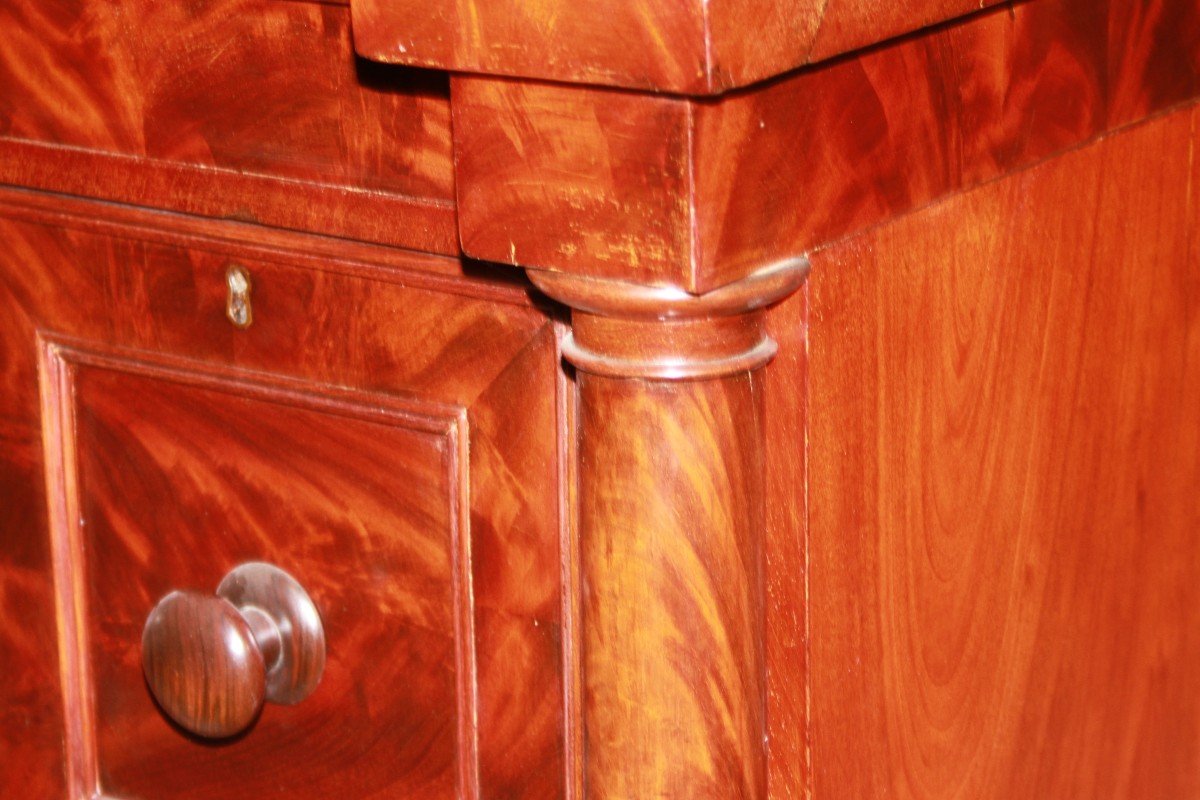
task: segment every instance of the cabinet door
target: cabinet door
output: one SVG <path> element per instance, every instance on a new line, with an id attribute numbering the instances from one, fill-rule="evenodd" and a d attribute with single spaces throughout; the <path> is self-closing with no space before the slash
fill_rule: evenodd
<path id="1" fill-rule="evenodd" d="M 0 795 L 55 798 L 257 798 L 262 796 L 376 798 L 555 797 L 562 793 L 564 771 L 558 474 L 559 367 L 555 327 L 520 288 L 464 278 L 451 261 L 338 246 L 290 235 L 230 243 L 249 229 L 185 223 L 123 211 L 99 222 L 95 206 L 0 196 L 0 519 L 0 708 Z M 324 626 L 328 661 L 316 691 L 297 705 L 268 705 L 245 731 L 220 741 L 203 740 L 169 721 L 148 691 L 141 660 L 142 628 L 156 602 L 173 589 L 212 593 L 229 569 L 253 561 L 270 562 L 289 572 L 312 597 Z M 248 276 L 248 293 L 230 298 L 232 274 Z M 248 303 L 251 323 L 243 328 L 231 304 Z"/>

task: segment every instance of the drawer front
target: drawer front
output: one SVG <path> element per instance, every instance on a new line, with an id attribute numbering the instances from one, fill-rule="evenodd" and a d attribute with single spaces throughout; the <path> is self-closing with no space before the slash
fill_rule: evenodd
<path id="1" fill-rule="evenodd" d="M 57 409 L 47 452 L 49 472 L 63 477 L 50 493 L 75 512 L 52 521 L 52 546 L 71 577 L 62 587 L 64 607 L 81 609 L 68 623 L 85 643 L 79 657 L 69 659 L 68 690 L 90 699 L 95 753 L 101 787 L 112 796 L 159 798 L 259 797 L 276 792 L 329 796 L 338 790 L 366 797 L 389 791 L 411 798 L 454 798 L 473 756 L 471 693 L 457 688 L 471 673 L 470 648 L 455 649 L 470 628 L 469 599 L 456 591 L 467 586 L 456 505 L 467 479 L 459 473 L 456 420 L 401 407 L 384 410 L 377 402 L 338 402 L 318 392 L 241 381 L 176 365 L 154 368 L 129 359 L 51 347 L 46 359 Z M 175 588 L 211 593 L 231 566 L 261 559 L 280 566 L 304 586 L 319 610 L 328 642 L 329 664 L 315 693 L 293 708 L 268 704 L 251 732 L 227 746 L 205 747 L 168 728 L 147 692 L 141 666 L 141 629 L 153 604 Z"/>
<path id="2" fill-rule="evenodd" d="M 0 690 L 6 712 L 0 746 L 24 766 L 0 771 L 0 795 L 80 798 L 97 791 L 114 798 L 391 797 L 419 798 L 552 797 L 562 794 L 564 770 L 557 438 L 558 355 L 554 326 L 516 290 L 432 273 L 424 256 L 389 265 L 310 256 L 275 245 L 249 247 L 195 235 L 40 216 L 0 202 L 0 235 L 11 246 L 0 259 L 0 430 L 4 536 L 0 538 L 0 663 L 15 680 Z M 328 664 L 314 693 L 295 706 L 268 705 L 245 733 L 220 742 L 202 741 L 170 722 L 149 693 L 141 662 L 141 630 L 154 604 L 172 589 L 212 593 L 229 569 L 250 561 L 269 561 L 290 573 L 310 594 L 324 623 Z M 252 323 L 243 330 L 229 320 L 227 274 L 233 264 L 250 276 Z"/>
<path id="3" fill-rule="evenodd" d="M 354 58 L 346 7 L 288 0 L 215 0 L 163 3 L 150 0 L 13 0 L 0 8 L 0 177 L 4 182 L 197 213 L 384 241 L 436 252 L 455 253 L 449 100 L 446 77 L 430 73 L 378 67 Z M 389 228 L 371 220 L 380 213 L 402 216 L 406 224 Z"/>

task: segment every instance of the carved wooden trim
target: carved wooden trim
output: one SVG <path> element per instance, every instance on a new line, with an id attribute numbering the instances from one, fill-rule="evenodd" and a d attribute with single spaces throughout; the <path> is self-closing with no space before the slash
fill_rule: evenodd
<path id="1" fill-rule="evenodd" d="M 765 800 L 767 775 L 764 544 L 766 526 L 763 394 L 759 370 L 778 349 L 765 330 L 765 308 L 799 288 L 809 271 L 807 259 L 795 257 L 758 271 L 744 280 L 702 295 L 557 273 L 529 272 L 536 286 L 572 308 L 572 331 L 562 338 L 562 353 L 578 370 L 574 491 L 580 596 L 575 628 L 581 661 L 577 692 L 583 734 L 582 769 L 588 800 L 654 797 L 663 800 Z"/>
<path id="2" fill-rule="evenodd" d="M 475 608 L 468 523 L 470 513 L 468 440 L 470 433 L 467 409 L 461 405 L 311 384 L 305 381 L 209 365 L 180 358 L 79 341 L 66 337 L 41 335 L 38 341 L 43 434 L 47 455 L 46 472 L 56 590 L 61 681 L 66 719 L 66 767 L 70 800 L 115 800 L 101 785 L 101 759 L 96 734 L 95 680 L 91 666 L 94 656 L 88 634 L 87 576 L 76 440 L 77 414 L 76 382 L 80 368 L 102 370 L 126 376 L 178 384 L 260 402 L 393 427 L 444 441 L 450 527 L 448 544 L 452 570 L 455 694 L 454 722 L 457 749 L 456 780 L 460 798 L 474 800 L 481 795 L 477 721 L 480 713 L 477 674 Z"/>
<path id="3" fill-rule="evenodd" d="M 807 257 L 800 256 L 783 260 L 757 270 L 745 278 L 702 294 L 692 294 L 676 287 L 652 286 L 620 281 L 592 278 L 571 273 L 528 270 L 529 278 L 544 292 L 575 310 L 605 316 L 652 319 L 689 318 L 729 316 L 763 308 L 785 298 L 801 286 L 808 274 L 809 264 Z"/>
<path id="4" fill-rule="evenodd" d="M 766 333 L 762 309 L 793 293 L 802 284 L 810 269 L 806 258 L 788 259 L 757 271 L 745 279 L 698 296 L 676 288 L 648 286 L 553 272 L 529 271 L 530 279 L 547 294 L 573 309 L 573 331 L 562 343 L 564 355 L 576 368 L 595 375 L 672 380 L 710 378 L 758 369 L 776 354 L 777 347 Z"/>

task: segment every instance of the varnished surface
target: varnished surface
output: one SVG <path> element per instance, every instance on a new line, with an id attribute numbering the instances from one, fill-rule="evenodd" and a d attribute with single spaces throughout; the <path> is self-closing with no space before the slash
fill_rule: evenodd
<path id="1" fill-rule="evenodd" d="M 744 93 L 724 104 L 699 109 L 696 124 L 696 218 L 701 282 L 717 284 L 785 251 L 804 252 L 927 204 L 943 196 L 994 179 L 1200 95 L 1200 5 L 1190 0 L 1036 0 L 989 12 L 958 24 L 776 83 L 757 93 Z"/>
<path id="2" fill-rule="evenodd" d="M 250 726 L 261 710 L 265 695 L 266 662 L 250 627 L 233 606 L 220 598 L 198 592 L 171 591 L 156 604 L 148 617 L 142 633 L 141 661 L 147 684 L 161 710 L 183 728 L 200 736 L 223 738 L 240 733 Z"/>
<path id="3" fill-rule="evenodd" d="M 551 272 L 529 271 L 530 280 L 549 295 L 572 308 L 572 331 L 562 341 L 563 356 L 578 369 L 592 374 L 626 378 L 695 379 L 733 374 L 760 368 L 776 354 L 776 343 L 765 333 L 763 309 L 796 291 L 809 273 L 807 259 L 787 259 L 744 280 L 703 295 L 693 295 L 676 289 L 647 287 L 623 282 L 591 279 Z"/>
<path id="4" fill-rule="evenodd" d="M 577 469 L 566 474 L 577 501 L 578 552 L 573 552 L 569 575 L 578 575 L 580 597 L 570 629 L 579 642 L 582 690 L 577 713 L 582 717 L 582 779 L 587 798 L 644 797 L 715 800 L 765 800 L 767 791 L 766 612 L 764 601 L 764 437 L 761 368 L 775 350 L 765 333 L 763 307 L 795 291 L 807 273 L 807 261 L 788 262 L 745 282 L 706 296 L 534 272 L 533 281 L 571 309 L 572 330 L 562 343 L 563 356 L 576 368 L 577 414 L 567 416 L 576 432 Z"/>
<path id="5" fill-rule="evenodd" d="M 750 374 L 703 381 L 659 382 L 580 376 L 580 527 L 583 573 L 583 703 L 587 796 L 599 800 L 640 797 L 705 800 L 758 800 L 766 796 L 762 656 L 762 509 L 760 416 Z"/>
<path id="6" fill-rule="evenodd" d="M 562 269 L 620 280 L 691 287 L 692 239 L 689 223 L 692 155 L 685 101 L 647 95 L 597 91 L 575 87 L 469 77 L 452 80 L 459 227 L 464 253 L 491 261 L 521 266 Z"/>
<path id="7" fill-rule="evenodd" d="M 463 76 L 452 83 L 460 232 L 465 252 L 491 261 L 705 291 L 739 279 L 784 256 L 801 254 L 843 236 L 1040 160 L 1195 96 L 1200 90 L 1200 7 L 1184 0 L 1040 0 L 988 13 L 712 102 Z"/>
<path id="8" fill-rule="evenodd" d="M 1 537 L 6 682 L 0 689 L 5 725 L 0 730 L 0 795 L 65 797 L 64 762 L 87 765 L 86 729 L 65 730 L 64 706 L 76 720 L 93 707 L 98 768 L 148 797 L 198 793 L 225 768 L 203 773 L 199 765 L 217 761 L 244 772 L 283 769 L 270 755 L 308 736 L 325 737 L 326 746 L 286 764 L 323 761 L 327 776 L 342 775 L 336 789 L 322 779 L 294 787 L 299 796 L 374 792 L 457 756 L 439 748 L 420 752 L 405 725 L 378 742 L 346 734 L 387 716 L 373 695 L 415 690 L 399 659 L 363 672 L 367 652 L 384 650 L 396 638 L 395 622 L 366 612 L 373 600 L 405 591 L 395 569 L 372 573 L 368 559 L 397 559 L 407 546 L 401 537 L 367 525 L 408 513 L 394 500 L 430 483 L 392 471 L 399 463 L 440 464 L 410 448 L 402 428 L 339 420 L 336 414 L 265 409 L 263 401 L 195 391 L 98 368 L 83 369 L 92 424 L 87 425 L 90 495 L 115 540 L 137 545 L 104 550 L 123 567 L 109 591 L 98 592 L 86 577 L 68 583 L 86 593 L 98 616 L 82 617 L 99 649 L 95 668 L 112 671 L 111 693 L 63 692 L 55 626 L 75 612 L 54 607 L 45 509 L 62 505 L 46 493 L 39 407 L 35 329 L 111 347 L 170 354 L 229 368 L 290 374 L 337 398 L 340 386 L 354 386 L 387 398 L 465 409 L 455 451 L 472 487 L 438 513 L 463 529 L 470 520 L 470 548 L 446 555 L 470 564 L 475 602 L 474 637 L 459 630 L 440 639 L 474 651 L 477 681 L 461 674 L 454 696 L 476 695 L 480 795 L 551 798 L 564 792 L 558 507 L 555 429 L 557 359 L 553 328 L 520 288 L 454 276 L 457 267 L 424 257 L 295 235 L 255 234 L 244 244 L 226 239 L 224 227 L 62 199 L 49 203 L 14 192 L 1 192 L 5 252 L 0 258 L 0 422 L 5 521 L 21 535 Z M 153 601 L 171 587 L 209 588 L 231 564 L 223 556 L 263 557 L 267 518 L 280 521 L 279 561 L 308 583 L 309 567 L 324 576 L 314 594 L 363 612 L 338 624 L 346 649 L 326 678 L 329 688 L 299 727 L 268 711 L 262 721 L 276 733 L 274 747 L 257 751 L 253 731 L 226 756 L 186 740 L 147 705 L 136 655 L 137 629 Z M 205 540 L 197 554 L 174 549 L 154 535 L 158 511 L 189 515 L 201 531 L 207 514 L 233 514 L 228 533 Z M 254 279 L 255 324 L 240 332 L 225 320 L 225 269 L 236 260 Z M 416 673 L 441 676 L 456 656 L 452 647 Z M 325 533 L 305 536 L 302 516 L 326 518 Z M 125 472 L 100 463 L 124 452 L 138 468 Z M 123 745 L 120 734 L 134 731 L 150 744 L 138 751 Z M 341 565 L 337 542 L 358 542 L 355 559 Z M 339 587 L 375 579 L 357 600 Z M 142 561 L 143 547 L 166 551 L 167 562 Z M 169 566 L 206 572 L 180 584 Z M 456 708 L 437 708 L 439 724 L 464 717 Z M 86 771 L 72 770 L 73 788 L 86 787 Z M 286 504 L 271 486 L 307 499 Z M 341 769 L 369 751 L 381 758 Z M 132 483 L 105 494 L 103 480 Z M 434 741 L 465 745 L 438 729 Z M 220 500 L 228 492 L 246 502 L 229 506 Z M 81 534 L 102 537 L 99 521 Z M 309 492 L 322 481 L 338 491 Z M 126 440 L 113 448 L 106 431 Z M 162 442 L 167 449 L 128 446 Z M 443 788 L 463 780 L 441 777 Z"/>
<path id="9" fill-rule="evenodd" d="M 1196 227 L 1198 113 L 1189 109 L 833 247 L 815 260 L 810 285 L 810 559 L 813 794 L 825 798 L 1045 798 L 1089 800 L 1196 797 L 1200 792 L 1200 586 L 1200 422 L 1200 258 Z"/>
<path id="10" fill-rule="evenodd" d="M 353 58 L 348 9 L 339 6 L 269 0 L 228 0 L 198 4 L 136 0 L 56 0 L 48 2 L 9 1 L 0 6 L 0 181 L 192 212 L 383 241 L 442 252 L 455 252 L 449 108 L 444 75 L 386 68 Z M 382 214 L 390 219 L 391 231 L 368 218 Z"/>
<path id="11" fill-rule="evenodd" d="M 227 573 L 214 593 L 173 590 L 155 604 L 142 629 L 141 660 L 146 683 L 159 707 L 175 723 L 192 734 L 210 738 L 227 738 L 244 732 L 255 722 L 264 702 L 293 705 L 307 698 L 321 681 L 326 659 L 326 642 L 320 613 L 303 587 L 278 567 L 262 562 L 246 562 Z"/>
<path id="12" fill-rule="evenodd" d="M 692 230 L 694 165 L 689 101 L 665 97 L 475 77 L 457 77 L 451 80 L 460 236 L 464 253 L 489 261 L 697 291 L 702 287 L 696 271 L 696 242 Z"/>
<path id="13" fill-rule="evenodd" d="M 764 556 L 764 640 L 766 704 L 767 789 L 770 800 L 807 800 L 810 796 L 811 759 L 808 718 L 809 699 L 808 632 L 808 445 L 807 416 L 808 386 L 807 363 L 808 289 L 807 285 L 771 310 L 767 319 L 767 332 L 778 344 L 778 354 L 761 374 L 764 440 L 765 500 Z"/>
<path id="14" fill-rule="evenodd" d="M 320 611 L 304 587 L 285 571 L 270 563 L 256 561 L 240 564 L 223 577 L 216 591 L 217 596 L 231 603 L 250 624 L 266 667 L 266 701 L 292 706 L 304 700 L 317 688 L 323 676 L 327 654 L 327 644 Z"/>
<path id="15" fill-rule="evenodd" d="M 383 61 L 445 69 L 694 94 L 718 93 L 899 34 L 975 11 L 997 0 L 905 0 L 883 4 L 864 0 L 688 0 L 667 3 L 650 0 L 599 0 L 587 3 L 553 0 L 531 3 L 508 0 L 352 0 L 357 49 L 363 56 Z"/>
<path id="16" fill-rule="evenodd" d="M 477 796 L 474 785 L 459 786 L 473 748 L 463 748 L 459 733 L 473 733 L 462 715 L 474 713 L 472 702 L 460 705 L 458 677 L 472 665 L 456 656 L 457 613 L 471 614 L 456 603 L 458 537 L 465 532 L 454 524 L 460 468 L 451 438 L 404 418 L 355 418 L 305 399 L 248 398 L 236 387 L 195 387 L 114 367 L 80 367 L 72 384 L 77 423 L 74 444 L 79 500 L 83 593 L 100 786 L 113 796 L 176 798 L 257 797 L 281 790 L 292 797 L 322 797 L 337 791 L 360 797 L 389 793 L 437 800 Z M 253 728 L 236 741 L 210 748 L 179 734 L 155 711 L 141 675 L 140 633 L 147 609 L 172 586 L 210 590 L 231 566 L 253 559 L 268 559 L 302 579 L 323 611 L 330 656 L 324 679 L 314 694 L 298 707 L 267 706 Z M 339 769 L 311 753 L 338 752 Z"/>

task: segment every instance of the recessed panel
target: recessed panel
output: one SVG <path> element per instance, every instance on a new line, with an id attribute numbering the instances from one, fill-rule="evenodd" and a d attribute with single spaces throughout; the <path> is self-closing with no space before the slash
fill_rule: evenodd
<path id="1" fill-rule="evenodd" d="M 458 642 L 467 627 L 460 598 L 458 417 L 444 409 L 409 409 L 390 400 L 198 372 L 177 366 L 145 365 L 53 349 L 68 427 L 62 435 L 65 507 L 76 506 L 59 530 L 60 584 L 79 615 L 76 622 L 82 752 L 75 767 L 94 772 L 104 796 L 150 800 L 262 798 L 463 797 L 462 758 L 472 758 L 470 743 L 460 743 L 465 697 L 458 684 L 470 671 Z M 314 599 L 325 626 L 329 660 L 316 692 L 296 706 L 268 706 L 245 734 L 218 742 L 198 739 L 169 722 L 148 693 L 140 661 L 141 627 L 154 604 L 173 588 L 212 593 L 228 570 L 247 561 L 270 561 L 292 574 Z"/>

